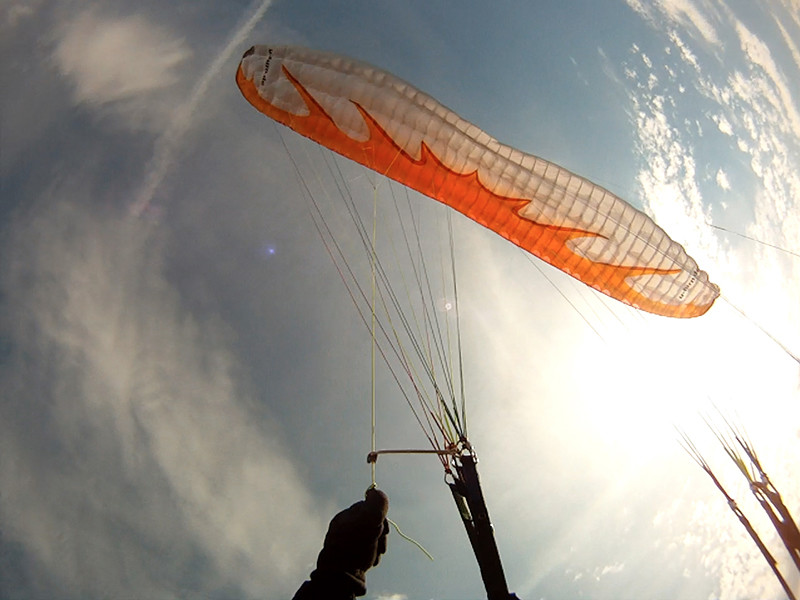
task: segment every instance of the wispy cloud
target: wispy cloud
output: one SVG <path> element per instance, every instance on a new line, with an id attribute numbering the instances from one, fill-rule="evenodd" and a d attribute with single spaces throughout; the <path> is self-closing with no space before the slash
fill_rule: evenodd
<path id="1" fill-rule="evenodd" d="M 800 70 L 800 50 L 792 36 L 776 14 L 775 23 L 779 29 L 784 42 L 789 49 L 793 58 L 795 64 Z M 795 26 L 800 25 L 800 18 L 795 16 Z M 798 7 L 795 11 L 800 11 L 800 7 Z"/>
<path id="2" fill-rule="evenodd" d="M 720 43 L 716 29 L 708 15 L 703 9 L 710 10 L 709 4 L 704 2 L 698 3 L 691 0 L 656 0 L 652 2 L 644 2 L 640 0 L 626 0 L 629 6 L 654 24 L 662 22 L 665 16 L 677 27 L 681 27 L 691 32 L 697 32 L 705 41 L 714 46 Z M 704 5 L 702 10 L 698 4 Z"/>
<path id="3" fill-rule="evenodd" d="M 683 241 L 692 240 L 692 254 L 700 251 L 708 258 L 717 255 L 716 240 L 703 224 L 710 218 L 699 187 L 696 162 L 681 127 L 672 122 L 668 115 L 674 110 L 675 98 L 667 92 L 656 74 L 648 67 L 635 85 L 636 91 L 631 94 L 631 100 L 640 153 L 647 157 L 647 167 L 640 170 L 638 179 L 646 209 L 655 215 L 657 221 L 677 239 Z M 635 79 L 639 77 L 635 72 L 629 72 L 629 78 Z"/>
<path id="4" fill-rule="evenodd" d="M 140 597 L 185 597 L 184 587 L 203 596 L 226 588 L 243 597 L 286 596 L 306 574 L 303 566 L 316 552 L 324 525 L 266 413 L 249 402 L 249 390 L 229 347 L 229 333 L 223 323 L 194 320 L 164 275 L 160 234 L 141 221 L 104 216 L 57 196 L 47 200 L 46 206 L 15 222 L 12 237 L 2 251 L 3 334 L 13 350 L 0 375 L 5 400 L 0 405 L 0 513 L 6 539 L 21 543 L 31 560 L 30 573 L 42 597 L 128 597 L 133 589 Z M 292 539 L 290 546 L 277 542 Z"/>
<path id="5" fill-rule="evenodd" d="M 773 58 L 769 46 L 751 31 L 742 22 L 736 21 L 735 28 L 743 51 L 750 64 L 751 70 L 758 70 L 763 73 L 763 77 L 759 78 L 766 86 L 759 90 L 761 97 L 769 103 L 781 115 L 776 124 L 785 123 L 791 130 L 795 137 L 800 137 L 800 113 L 798 113 L 797 103 L 792 96 L 789 85 L 785 76 Z"/>
<path id="6" fill-rule="evenodd" d="M 689 239 L 697 240 L 719 264 L 742 262 L 731 254 L 719 254 L 711 237 L 702 227 L 702 220 L 712 216 L 701 209 L 704 204 L 700 186 L 702 176 L 694 166 L 696 153 L 688 140 L 692 134 L 683 118 L 682 99 L 690 97 L 715 105 L 708 117 L 718 131 L 733 139 L 756 180 L 752 201 L 755 218 L 749 225 L 740 227 L 751 237 L 785 248 L 800 248 L 800 212 L 796 209 L 800 180 L 793 158 L 800 147 L 797 105 L 785 76 L 774 60 L 770 46 L 748 28 L 730 11 L 725 17 L 727 35 L 738 41 L 744 69 L 705 73 L 699 65 L 696 51 L 675 33 L 676 22 L 666 21 L 666 35 L 678 50 L 686 75 L 693 81 L 689 96 L 674 94 L 670 84 L 657 81 L 658 68 L 631 74 L 638 91 L 632 94 L 641 148 L 647 167 L 640 172 L 640 183 L 658 219 L 670 219 L 679 209 L 695 221 L 697 230 Z M 779 293 L 781 289 L 800 278 L 797 263 L 786 263 L 781 256 L 758 245 L 744 262 L 749 263 L 754 257 L 759 260 L 758 276 L 764 279 L 763 285 L 749 288 L 758 291 L 757 298 L 748 301 L 763 304 L 765 297 L 782 304 L 762 313 L 768 328 L 778 327 L 777 320 L 797 319 L 796 311 L 781 303 L 792 294 Z M 733 272 L 726 285 L 742 300 L 736 291 L 742 287 Z M 670 13 L 664 11 L 661 17 L 670 19 Z M 726 177 L 719 186 L 724 192 Z M 747 309 L 757 310 L 752 303 Z"/>
<path id="7" fill-rule="evenodd" d="M 146 170 L 145 180 L 132 206 L 132 213 L 139 215 L 149 207 L 154 195 L 172 164 L 175 152 L 192 123 L 192 119 L 200 103 L 203 99 L 210 85 L 228 63 L 235 51 L 240 50 L 242 43 L 255 26 L 262 19 L 273 0 L 256 0 L 243 24 L 236 29 L 222 50 L 194 86 L 186 101 L 178 106 L 172 116 L 169 125 L 157 139 L 153 156 Z"/>
<path id="8" fill-rule="evenodd" d="M 54 61 L 59 71 L 72 85 L 74 102 L 100 108 L 109 108 L 123 115 L 128 125 L 138 126 L 156 118 L 159 126 L 163 125 L 163 106 L 153 101 L 153 94 L 167 88 L 179 79 L 178 69 L 191 55 L 185 42 L 171 32 L 140 15 L 119 18 L 105 17 L 93 11 L 86 11 L 64 26 L 53 54 Z"/>
<path id="9" fill-rule="evenodd" d="M 712 210 L 714 205 L 727 206 L 728 194 L 747 194 L 747 204 L 753 210 L 738 227 L 757 239 L 791 248 L 800 247 L 796 160 L 800 144 L 797 128 L 797 105 L 785 75 L 773 57 L 772 44 L 746 27 L 729 11 L 715 25 L 718 36 L 734 40 L 725 50 L 737 58 L 728 62 L 733 69 L 711 68 L 704 59 L 710 53 L 694 40 L 678 34 L 682 20 L 662 2 L 638 8 L 663 35 L 671 50 L 662 56 L 648 54 L 649 65 L 641 59 L 638 47 L 627 67 L 628 88 L 641 160 L 639 183 L 648 207 L 668 230 L 691 243 L 692 251 L 706 256 L 697 262 L 708 265 L 728 298 L 747 303 L 748 312 L 769 329 L 781 333 L 787 341 L 794 339 L 788 332 L 800 330 L 796 301 L 800 267 L 774 251 L 755 244 L 743 252 L 724 240 L 717 240 L 703 223 L 719 214 Z M 675 543 L 700 549 L 705 559 L 703 567 L 718 578 L 721 598 L 777 597 L 781 591 L 756 549 L 735 533 L 736 520 L 721 521 L 716 507 L 696 502 L 691 536 L 682 535 Z M 671 69 L 678 77 L 662 80 L 662 71 Z M 788 469 L 780 460 L 773 463 L 776 469 Z M 663 22 L 653 19 L 655 5 Z M 709 106 L 698 116 L 697 106 Z"/>

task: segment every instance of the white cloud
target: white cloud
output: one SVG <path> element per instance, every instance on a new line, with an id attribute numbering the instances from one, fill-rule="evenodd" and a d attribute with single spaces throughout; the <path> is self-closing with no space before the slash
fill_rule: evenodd
<path id="1" fill-rule="evenodd" d="M 722 190 L 729 191 L 731 187 L 727 174 L 721 167 L 717 172 L 715 178 L 716 183 Z"/>
<path id="2" fill-rule="evenodd" d="M 652 2 L 645 3 L 640 0 L 626 0 L 629 6 L 654 24 L 661 24 L 666 17 L 670 22 L 672 27 L 679 28 L 688 28 L 698 32 L 705 41 L 714 46 L 718 46 L 720 42 L 715 28 L 710 19 L 697 4 L 691 0 L 656 0 Z M 706 4 L 705 9 L 710 8 Z"/>
<path id="3" fill-rule="evenodd" d="M 772 54 L 767 44 L 745 27 L 743 23 L 737 21 L 735 25 L 742 49 L 751 64 L 751 69 L 759 69 L 764 73 L 764 77 L 755 80 L 761 84 L 760 94 L 762 98 L 769 101 L 771 108 L 783 114 L 783 119 L 790 126 L 794 136 L 800 137 L 800 115 L 795 102 L 791 94 L 790 87 L 784 75 L 773 59 Z"/>
<path id="4" fill-rule="evenodd" d="M 609 574 L 616 574 L 622 572 L 625 568 L 625 563 L 614 563 L 616 564 L 607 565 L 603 567 L 599 571 L 597 575 L 598 578 Z"/>
<path id="5" fill-rule="evenodd" d="M 84 12 L 64 27 L 54 51 L 53 57 L 58 70 L 71 83 L 75 103 L 97 107 L 111 106 L 138 123 L 162 114 L 163 107 L 153 99 L 154 94 L 174 84 L 180 77 L 179 68 L 191 54 L 184 41 L 166 29 L 138 15 L 121 18 L 103 17 L 93 12 Z"/>
<path id="6" fill-rule="evenodd" d="M 683 26 L 690 26 L 697 30 L 702 36 L 705 41 L 715 46 L 719 45 L 720 42 L 715 29 L 707 17 L 696 4 L 690 0 L 660 0 L 659 4 L 666 14 L 673 20 Z"/>
<path id="7" fill-rule="evenodd" d="M 695 71 L 699 73 L 699 66 L 698 59 L 695 53 L 692 52 L 684 40 L 673 30 L 669 35 L 670 41 L 675 45 L 678 50 L 680 55 L 684 62 L 692 66 Z"/>
<path id="8" fill-rule="evenodd" d="M 717 125 L 720 132 L 728 136 L 732 136 L 734 132 L 730 123 L 724 115 L 715 115 L 711 118 Z"/>
<path id="9" fill-rule="evenodd" d="M 16 352 L 0 374 L 5 397 L 0 406 L 0 515 L 6 537 L 22 545 L 36 566 L 35 575 L 55 588 L 41 590 L 43 598 L 57 592 L 72 597 L 127 597 L 133 588 L 140 597 L 181 597 L 182 581 L 199 594 L 222 588 L 235 588 L 242 597 L 287 596 L 307 574 L 304 566 L 317 552 L 328 512 L 320 519 L 268 416 L 250 403 L 247 386 L 229 348 L 229 334 L 223 323 L 194 320 L 162 272 L 162 246 L 159 234 L 137 219 L 120 220 L 52 198 L 39 213 L 14 223 L 14 234 L 3 252 L 4 329 Z M 277 540 L 292 540 L 290 547 Z"/>
<path id="10" fill-rule="evenodd" d="M 781 33 L 784 42 L 790 51 L 796 66 L 800 69 L 800 50 L 789 32 L 779 18 L 775 17 L 775 22 Z M 800 25 L 797 18 L 795 18 L 795 24 Z M 795 9 L 795 14 L 800 8 L 799 6 L 798 9 Z"/>

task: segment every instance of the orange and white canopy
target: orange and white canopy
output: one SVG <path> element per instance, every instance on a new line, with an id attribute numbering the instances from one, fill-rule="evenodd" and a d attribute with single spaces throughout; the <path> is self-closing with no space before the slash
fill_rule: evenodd
<path id="1" fill-rule="evenodd" d="M 262 113 L 336 152 L 451 207 L 535 255 L 607 295 L 648 312 L 673 317 L 692 317 L 704 314 L 720 293 L 693 259 L 648 216 L 605 189 L 553 163 L 506 146 L 411 85 L 375 67 L 340 56 L 298 47 L 278 46 L 256 46 L 245 52 L 236 74 L 237 83 L 246 99 Z"/>

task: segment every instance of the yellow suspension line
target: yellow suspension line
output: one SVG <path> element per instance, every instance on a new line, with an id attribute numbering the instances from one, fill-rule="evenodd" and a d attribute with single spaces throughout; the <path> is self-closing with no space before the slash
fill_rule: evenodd
<path id="1" fill-rule="evenodd" d="M 377 186 L 373 185 L 373 220 L 371 254 L 371 359 L 371 450 L 374 454 L 376 450 L 376 261 L 377 213 Z M 371 483 L 372 487 L 376 487 L 376 464 L 374 461 L 371 465 Z"/>

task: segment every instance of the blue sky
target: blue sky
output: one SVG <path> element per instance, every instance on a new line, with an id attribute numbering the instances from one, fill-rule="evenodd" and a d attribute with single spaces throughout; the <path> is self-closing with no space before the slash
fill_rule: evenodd
<path id="1" fill-rule="evenodd" d="M 723 298 L 703 318 L 682 322 L 643 315 L 589 291 L 466 220 L 454 219 L 470 430 L 510 586 L 523 598 L 781 598 L 780 588 L 720 496 L 677 444 L 674 425 L 691 432 L 781 559 L 779 546 L 698 416 L 716 406 L 745 423 L 765 465 L 797 516 L 797 464 L 800 436 L 800 335 L 800 259 L 714 228 L 709 223 L 800 253 L 800 8 L 796 1 L 638 0 L 611 2 L 465 3 L 459 10 L 426 2 L 178 2 L 8 1 L 0 7 L 4 86 L 2 90 L 0 279 L 0 596 L 14 598 L 288 598 L 310 571 L 330 516 L 360 497 L 368 483 L 370 343 L 350 300 L 318 237 L 286 148 L 309 179 L 326 156 L 311 144 L 275 127 L 241 98 L 233 80 L 240 54 L 254 43 L 294 43 L 348 55 L 380 66 L 411 82 L 502 141 L 588 176 L 652 215 L 722 287 Z M 391 496 L 391 517 L 436 556 L 434 563 L 392 533 L 388 555 L 369 577 L 369 599 L 482 598 L 480 579 L 438 463 L 429 457 L 385 458 L 377 466 L 378 483 Z M 394 382 L 378 369 L 378 446 L 415 446 L 424 442 Z M 363 265 L 330 182 L 321 182 L 315 194 L 356 266 Z M 341 161 L 347 184 L 368 212 L 375 179 Z M 442 211 L 414 197 L 422 221 L 442 219 Z M 424 243 L 435 249 L 438 232 L 432 224 Z"/>

